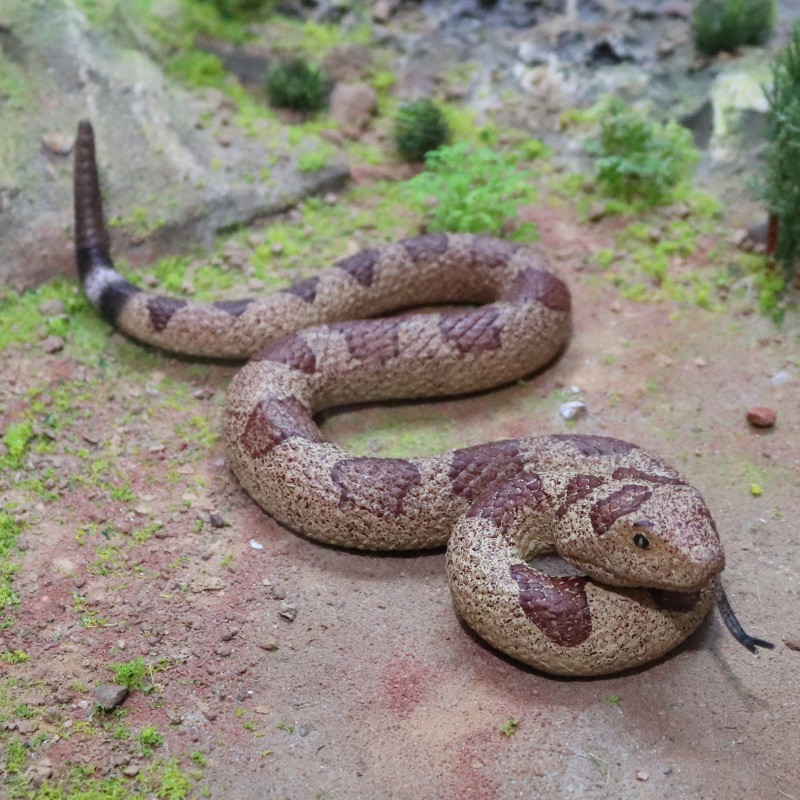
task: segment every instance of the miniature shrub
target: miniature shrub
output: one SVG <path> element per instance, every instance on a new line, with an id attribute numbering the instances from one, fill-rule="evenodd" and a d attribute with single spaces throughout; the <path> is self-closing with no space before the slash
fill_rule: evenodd
<path id="1" fill-rule="evenodd" d="M 394 121 L 394 142 L 399 153 L 407 162 L 421 162 L 428 153 L 439 148 L 449 140 L 450 130 L 442 112 L 433 102 L 427 99 L 422 99 L 402 105 L 397 112 Z"/>
<path id="2" fill-rule="evenodd" d="M 777 57 L 772 68 L 772 80 L 766 91 L 769 106 L 767 116 L 767 131 L 768 145 L 766 157 L 766 179 L 764 192 L 769 212 L 778 232 L 774 243 L 774 255 L 790 279 L 795 273 L 797 260 L 800 255 L 800 23 L 796 23 L 789 43 Z"/>
<path id="3" fill-rule="evenodd" d="M 474 149 L 464 142 L 430 151 L 426 157 L 426 170 L 406 183 L 406 195 L 412 203 L 422 208 L 429 208 L 428 230 L 434 232 L 446 231 L 496 234 L 501 233 L 504 223 L 515 216 L 519 203 L 533 198 L 535 190 L 530 176 L 520 171 L 504 156 L 486 148 Z M 430 199 L 436 203 L 431 208 Z"/>
<path id="4" fill-rule="evenodd" d="M 142 657 L 140 656 L 130 661 L 122 663 L 115 663 L 109 664 L 109 668 L 114 674 L 114 683 L 126 687 L 130 690 L 140 690 L 144 688 L 144 682 L 148 675 L 148 669 Z"/>
<path id="5" fill-rule="evenodd" d="M 744 44 L 757 44 L 765 40 L 772 30 L 775 18 L 775 0 L 697 0 L 692 13 L 692 26 L 697 49 L 704 53 L 712 55 L 722 51 L 732 52 Z"/>
<path id="6" fill-rule="evenodd" d="M 270 102 L 273 106 L 301 111 L 318 111 L 324 106 L 326 97 L 326 78 L 318 67 L 301 58 L 294 58 L 273 65 L 267 72 L 266 81 L 266 89 Z"/>
<path id="7" fill-rule="evenodd" d="M 670 201 L 675 189 L 690 178 L 699 157 L 689 131 L 674 121 L 661 124 L 653 121 L 641 113 L 627 106 L 619 99 L 613 98 L 599 107 L 600 125 L 599 139 L 587 143 L 587 151 L 596 157 L 596 175 L 599 186 L 609 196 L 627 201 L 638 199 L 650 205 L 656 205 Z"/>

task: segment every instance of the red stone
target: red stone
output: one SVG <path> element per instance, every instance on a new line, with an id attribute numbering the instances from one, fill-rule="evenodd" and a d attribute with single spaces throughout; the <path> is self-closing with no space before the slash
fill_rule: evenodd
<path id="1" fill-rule="evenodd" d="M 775 425 L 777 418 L 777 412 L 769 407 L 761 406 L 757 406 L 748 410 L 746 416 L 747 422 L 754 427 L 761 428 L 770 428 Z"/>

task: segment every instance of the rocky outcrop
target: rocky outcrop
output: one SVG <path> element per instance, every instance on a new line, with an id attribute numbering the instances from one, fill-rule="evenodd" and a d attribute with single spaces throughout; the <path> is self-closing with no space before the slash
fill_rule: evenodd
<path id="1" fill-rule="evenodd" d="M 57 274 L 73 274 L 72 239 L 71 143 L 77 121 L 87 116 L 95 126 L 108 217 L 112 220 L 112 241 L 115 254 L 138 263 L 210 243 L 217 231 L 284 209 L 305 195 L 333 188 L 345 181 L 348 168 L 341 162 L 312 173 L 296 170 L 296 157 L 319 144 L 313 136 L 293 147 L 279 122 L 251 125 L 248 130 L 237 124 L 235 103 L 217 91 L 190 93 L 167 80 L 159 65 L 141 50 L 129 49 L 94 30 L 72 0 L 48 0 L 47 4 L 25 0 L 4 0 L 0 12 L 0 171 L 0 283 L 22 288 Z"/>

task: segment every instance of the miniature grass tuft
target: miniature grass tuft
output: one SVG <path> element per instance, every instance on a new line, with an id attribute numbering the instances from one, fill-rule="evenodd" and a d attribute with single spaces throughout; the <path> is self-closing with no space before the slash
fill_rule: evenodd
<path id="1" fill-rule="evenodd" d="M 114 683 L 121 686 L 124 686 L 130 690 L 142 690 L 145 684 L 145 680 L 149 674 L 148 668 L 143 658 L 140 656 L 127 662 L 119 663 L 112 663 L 108 665 L 114 676 Z"/>
<path id="2" fill-rule="evenodd" d="M 514 159 L 486 148 L 474 148 L 462 142 L 430 152 L 426 157 L 426 170 L 405 183 L 406 195 L 410 202 L 426 212 L 428 230 L 434 232 L 443 231 L 500 234 L 507 223 L 515 218 L 518 206 L 523 202 L 533 199 L 535 192 L 533 178 L 515 166 Z"/>
<path id="3" fill-rule="evenodd" d="M 697 0 L 693 8 L 691 21 L 696 47 L 700 51 L 711 56 L 722 51 L 733 52 L 743 45 L 753 45 L 762 43 L 770 34 L 774 26 L 776 11 L 776 0 Z"/>
<path id="4" fill-rule="evenodd" d="M 602 103 L 596 111 L 601 123 L 598 138 L 587 143 L 586 150 L 596 158 L 596 179 L 602 190 L 611 197 L 629 202 L 637 199 L 654 206 L 671 202 L 676 190 L 690 180 L 699 157 L 688 130 L 673 120 L 662 124 L 655 122 L 641 112 L 628 106 L 618 98 L 612 97 Z"/>
<path id="5" fill-rule="evenodd" d="M 316 112 L 324 107 L 326 100 L 327 80 L 320 68 L 301 57 L 296 57 L 275 63 L 268 71 L 266 77 L 266 90 L 270 103 L 274 106 L 304 112 Z"/>
<path id="6" fill-rule="evenodd" d="M 0 619 L 8 607 L 19 604 L 19 599 L 13 589 L 12 578 L 19 568 L 18 564 L 12 561 L 12 554 L 15 549 L 16 540 L 21 531 L 21 525 L 10 515 L 6 513 L 0 513 Z"/>
<path id="7" fill-rule="evenodd" d="M 421 162 L 428 153 L 437 149 L 447 143 L 450 137 L 450 129 L 442 111 L 429 99 L 421 99 L 402 105 L 398 110 L 394 119 L 394 139 L 397 150 L 403 159 L 410 162 Z"/>

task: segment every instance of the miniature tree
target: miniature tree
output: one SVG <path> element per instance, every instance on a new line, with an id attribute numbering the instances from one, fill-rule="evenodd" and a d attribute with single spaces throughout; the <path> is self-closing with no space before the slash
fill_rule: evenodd
<path id="1" fill-rule="evenodd" d="M 767 116 L 767 132 L 768 140 L 765 197 L 770 215 L 770 233 L 768 249 L 782 266 L 789 279 L 795 274 L 797 260 L 800 255 L 800 23 L 796 23 L 789 42 L 773 63 L 771 84 L 765 90 L 769 105 Z"/>

